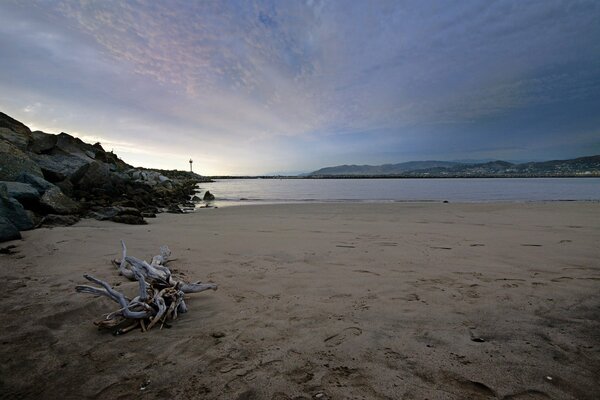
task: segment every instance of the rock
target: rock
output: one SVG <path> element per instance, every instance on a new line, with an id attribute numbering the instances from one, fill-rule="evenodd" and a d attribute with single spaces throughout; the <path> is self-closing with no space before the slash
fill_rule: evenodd
<path id="1" fill-rule="evenodd" d="M 106 207 L 95 211 L 90 214 L 93 218 L 100 220 L 108 220 L 121 223 L 138 225 L 142 224 L 146 224 L 143 218 L 141 213 L 138 209 L 131 207 L 114 206 L 112 207 Z"/>
<path id="2" fill-rule="evenodd" d="M 211 191 L 206 191 L 203 197 L 203 200 L 206 201 L 211 201 L 215 200 L 215 196 L 214 195 L 209 192 Z"/>
<path id="3" fill-rule="evenodd" d="M 118 215 L 112 218 L 111 221 L 119 223 L 121 223 L 133 225 L 140 225 L 147 224 L 147 223 L 143 218 L 141 215 L 133 215 L 127 214 L 125 215 Z"/>
<path id="4" fill-rule="evenodd" d="M 42 171 L 38 165 L 26 154 L 10 143 L 0 139 L 0 180 L 7 181 L 14 181 L 22 173 L 26 173 L 37 176 L 42 177 Z"/>
<path id="5" fill-rule="evenodd" d="M 156 214 L 153 212 L 142 212 L 141 214 L 143 218 L 156 218 Z"/>
<path id="6" fill-rule="evenodd" d="M 84 170 L 93 160 L 85 155 L 59 154 L 35 154 L 31 153 L 31 159 L 37 164 L 43 173 L 44 178 L 51 182 L 59 182 L 74 176 L 79 176 L 83 174 Z"/>
<path id="7" fill-rule="evenodd" d="M 65 153 L 93 159 L 96 153 L 99 149 L 90 144 L 84 142 L 80 139 L 63 132 L 59 133 L 61 134 L 56 135 L 56 149 L 61 151 Z"/>
<path id="8" fill-rule="evenodd" d="M 80 209 L 79 204 L 62 193 L 58 187 L 53 187 L 45 192 L 40 201 L 41 205 L 43 206 L 52 213 L 57 214 L 73 214 L 77 213 Z"/>
<path id="9" fill-rule="evenodd" d="M 3 216 L 0 216 L 0 242 L 12 240 L 21 239 L 20 231 L 12 224 L 10 220 L 9 220 Z"/>
<path id="10" fill-rule="evenodd" d="M 90 190 L 96 188 L 101 188 L 105 190 L 109 190 L 113 188 L 111 177 L 111 172 L 108 164 L 96 161 L 93 161 L 88 164 L 86 168 L 82 169 L 79 174 L 71 179 L 80 190 Z"/>
<path id="11" fill-rule="evenodd" d="M 59 187 L 64 194 L 70 197 L 72 197 L 74 193 L 74 186 L 72 182 L 68 179 L 64 180 L 56 183 L 56 186 Z"/>
<path id="12" fill-rule="evenodd" d="M 32 229 L 35 228 L 39 227 L 40 223 L 41 223 L 42 217 L 37 214 L 33 211 L 29 209 L 25 209 L 25 211 L 31 221 L 32 221 L 33 227 Z"/>
<path id="13" fill-rule="evenodd" d="M 167 208 L 166 212 L 176 214 L 180 214 L 184 213 L 178 205 L 172 205 Z"/>
<path id="14" fill-rule="evenodd" d="M 48 214 L 43 218 L 41 222 L 41 226 L 49 227 L 60 226 L 69 226 L 74 224 L 79 221 L 79 217 L 72 215 L 64 215 Z"/>
<path id="15" fill-rule="evenodd" d="M 191 200 L 191 201 L 196 202 L 200 202 L 202 200 L 199 196 L 195 195 L 194 195 Z"/>
<path id="16" fill-rule="evenodd" d="M 0 183 L 2 184 L 7 188 L 8 196 L 14 198 L 24 205 L 29 204 L 33 204 L 37 203 L 41 196 L 39 192 L 36 188 L 29 184 L 20 182 L 11 182 L 5 181 Z"/>
<path id="17" fill-rule="evenodd" d="M 28 230 L 33 228 L 34 224 L 30 217 L 26 212 L 22 205 L 15 199 L 8 196 L 8 191 L 5 184 L 0 184 L 0 215 L 9 221 L 19 230 Z"/>
<path id="18" fill-rule="evenodd" d="M 57 136 L 40 131 L 33 131 L 32 134 L 32 140 L 29 145 L 28 150 L 35 153 L 40 154 L 46 153 L 53 149 L 56 145 L 57 141 Z"/>
<path id="19" fill-rule="evenodd" d="M 46 191 L 51 188 L 56 186 L 39 176 L 31 174 L 24 172 L 17 176 L 16 181 L 28 184 L 32 186 L 42 195 Z"/>
<path id="20" fill-rule="evenodd" d="M 22 150 L 26 150 L 26 149 L 32 138 L 30 129 L 27 126 L 3 113 L 0 112 L 0 138 L 12 144 Z"/>

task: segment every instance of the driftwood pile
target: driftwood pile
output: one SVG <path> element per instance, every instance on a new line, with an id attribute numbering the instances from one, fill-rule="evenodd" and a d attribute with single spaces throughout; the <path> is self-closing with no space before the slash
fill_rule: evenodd
<path id="1" fill-rule="evenodd" d="M 184 298 L 184 294 L 201 292 L 209 289 L 216 290 L 218 285 L 210 283 L 187 283 L 175 279 L 167 265 L 171 253 L 167 246 L 161 246 L 159 255 L 153 257 L 150 263 L 128 255 L 125 244 L 122 240 L 122 259 L 113 261 L 123 277 L 139 283 L 139 294 L 131 300 L 107 283 L 90 275 L 84 275 L 85 278 L 100 287 L 84 285 L 76 286 L 76 292 L 108 297 L 118 303 L 120 308 L 94 323 L 101 329 L 110 329 L 117 335 L 126 333 L 138 327 L 144 332 L 159 324 L 161 329 L 167 321 L 176 319 L 179 314 L 187 312 L 187 308 Z"/>

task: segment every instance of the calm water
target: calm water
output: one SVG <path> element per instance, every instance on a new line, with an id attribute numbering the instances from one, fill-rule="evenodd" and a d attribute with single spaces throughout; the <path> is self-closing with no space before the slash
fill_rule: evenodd
<path id="1" fill-rule="evenodd" d="M 429 201 L 476 202 L 503 201 L 515 201 L 600 200 L 600 178 L 541 178 L 481 179 L 472 178 L 468 179 L 289 179 L 246 179 L 222 180 L 212 183 L 200 184 L 200 194 L 209 189 L 217 198 L 215 205 L 221 206 L 262 203 L 298 202 L 334 202 L 345 201 L 362 202 Z"/>

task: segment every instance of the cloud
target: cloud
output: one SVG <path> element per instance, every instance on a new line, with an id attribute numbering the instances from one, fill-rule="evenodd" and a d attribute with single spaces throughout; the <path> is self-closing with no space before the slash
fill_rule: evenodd
<path id="1" fill-rule="evenodd" d="M 398 157 L 419 158 L 450 136 L 465 153 L 477 151 L 486 140 L 504 150 L 503 136 L 522 142 L 548 140 L 567 133 L 568 126 L 588 129 L 599 121 L 590 110 L 600 101 L 600 5 L 593 1 L 411 2 L 249 1 L 157 2 L 148 0 L 99 2 L 60 0 L 0 3 L 0 45 L 3 49 L 0 104 L 41 126 L 102 136 L 116 143 L 125 142 L 141 148 L 166 146 L 170 159 L 191 149 L 202 149 L 201 159 L 218 153 L 253 171 L 283 169 L 282 159 L 310 159 L 308 146 L 319 147 L 323 158 L 344 156 L 342 149 L 368 147 L 374 156 L 396 147 Z M 551 126 L 543 122 L 550 110 L 562 117 Z M 526 138 L 498 132 L 528 132 Z M 259 153 L 264 167 L 253 166 Z M 534 118 L 524 118 L 526 113 L 536 113 Z"/>

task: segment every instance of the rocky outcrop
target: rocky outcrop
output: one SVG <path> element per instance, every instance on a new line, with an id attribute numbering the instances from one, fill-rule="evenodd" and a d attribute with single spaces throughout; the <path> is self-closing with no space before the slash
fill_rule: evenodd
<path id="1" fill-rule="evenodd" d="M 42 218 L 40 225 L 43 227 L 67 226 L 73 225 L 79 221 L 79 217 L 72 215 L 63 215 L 49 214 Z"/>
<path id="2" fill-rule="evenodd" d="M 29 184 L 20 182 L 13 182 L 5 181 L 0 183 L 0 185 L 4 185 L 7 189 L 8 196 L 14 198 L 22 204 L 34 204 L 38 202 L 41 196 L 40 192 L 36 188 Z"/>
<path id="3" fill-rule="evenodd" d="M 211 191 L 206 191 L 203 197 L 203 200 L 206 201 L 213 201 L 215 200 L 215 196 L 211 193 L 209 192 Z"/>
<path id="4" fill-rule="evenodd" d="M 31 218 L 20 203 L 15 199 L 9 196 L 6 185 L 0 183 L 0 216 L 5 218 L 20 231 L 32 229 L 34 224 Z"/>
<path id="5" fill-rule="evenodd" d="M 131 207 L 114 206 L 99 209 L 91 213 L 93 217 L 99 220 L 107 220 L 129 224 L 137 225 L 146 223 L 143 218 L 140 211 L 138 209 Z"/>
<path id="6" fill-rule="evenodd" d="M 28 184 L 35 188 L 41 196 L 47 190 L 55 186 L 41 177 L 36 175 L 33 175 L 27 172 L 23 172 L 17 176 L 15 180 L 16 182 L 20 182 Z"/>
<path id="7" fill-rule="evenodd" d="M 80 210 L 80 205 L 75 201 L 70 198 L 64 194 L 62 192 L 58 187 L 53 187 L 45 192 L 40 200 L 40 205 L 51 213 L 64 215 L 69 214 L 77 214 Z"/>
<path id="8" fill-rule="evenodd" d="M 22 238 L 21 237 L 20 232 L 11 221 L 4 217 L 0 215 L 0 242 L 18 239 Z"/>
<path id="9" fill-rule="evenodd" d="M 26 173 L 37 176 L 42 177 L 42 170 L 28 155 L 12 143 L 4 140 L 0 140 L 0 180 L 7 181 L 14 181 L 22 173 Z M 4 137 L 4 130 L 0 134 L 0 138 Z"/>
<path id="10" fill-rule="evenodd" d="M 57 135 L 36 131 L 32 132 L 23 124 L 0 112 L 0 181 L 4 181 L 4 191 L 0 200 L 2 208 L 2 235 L 0 241 L 7 237 L 14 237 L 13 228 L 20 230 L 30 229 L 36 226 L 61 226 L 73 224 L 82 216 L 131 224 L 144 224 L 144 217 L 150 218 L 161 212 L 183 212 L 179 204 L 185 204 L 196 191 L 196 184 L 204 179 L 199 175 L 183 171 L 166 171 L 134 168 L 121 160 L 113 152 L 106 152 L 99 143 L 89 144 L 63 132 Z"/>
<path id="11" fill-rule="evenodd" d="M 29 128 L 20 122 L 3 113 L 0 112 L 0 137 L 5 138 L 5 140 L 11 143 L 21 150 L 26 150 L 32 139 L 32 133 Z"/>

